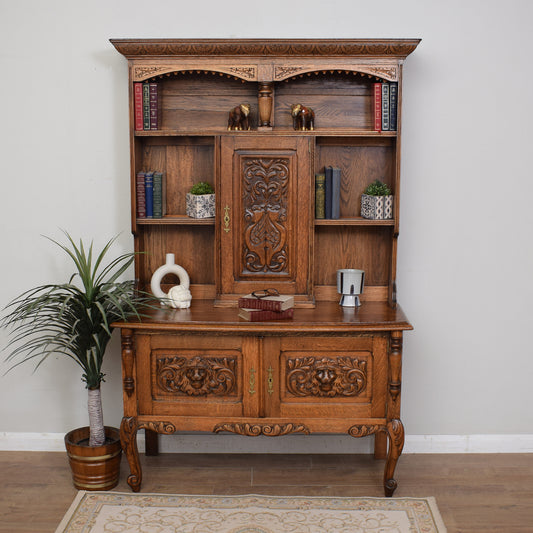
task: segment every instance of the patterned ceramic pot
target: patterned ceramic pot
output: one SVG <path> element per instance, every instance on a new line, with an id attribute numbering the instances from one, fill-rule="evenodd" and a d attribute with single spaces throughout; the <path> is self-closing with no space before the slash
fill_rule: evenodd
<path id="1" fill-rule="evenodd" d="M 215 194 L 195 195 L 188 193 L 186 195 L 186 215 L 193 218 L 209 218 L 215 216 Z"/>
<path id="2" fill-rule="evenodd" d="M 373 219 L 377 220 L 382 219 L 393 219 L 393 195 L 383 196 L 374 196 L 363 194 L 361 198 L 361 217 L 368 219 Z"/>

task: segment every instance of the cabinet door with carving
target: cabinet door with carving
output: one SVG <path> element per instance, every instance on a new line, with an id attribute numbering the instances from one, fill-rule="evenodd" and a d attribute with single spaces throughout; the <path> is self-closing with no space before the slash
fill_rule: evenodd
<path id="1" fill-rule="evenodd" d="M 296 301 L 309 303 L 312 299 L 310 252 L 312 247 L 311 228 L 311 186 L 313 182 L 311 174 L 311 139 L 303 136 L 285 136 L 267 137 L 248 134 L 221 138 L 221 158 L 218 199 L 219 225 L 217 229 L 220 245 L 217 291 L 219 302 L 229 301 L 260 288 L 276 288 L 281 293 L 296 295 Z"/>
<path id="2" fill-rule="evenodd" d="M 346 419 L 384 417 L 386 413 L 387 360 L 387 339 L 384 335 L 369 336 L 337 337 L 284 337 L 277 339 L 264 339 L 267 344 L 265 363 L 267 366 L 266 371 L 271 373 L 270 393 L 266 395 L 269 403 L 267 408 L 271 416 L 325 418 L 331 419 L 346 418 Z"/>
<path id="3" fill-rule="evenodd" d="M 258 340 L 254 338 L 242 338 L 234 336 L 186 335 L 143 335 L 138 337 L 137 356 L 137 370 L 139 386 L 139 415 L 167 415 L 201 417 L 234 416 L 256 416 L 258 411 L 258 401 L 255 386 L 255 369 L 257 368 Z"/>

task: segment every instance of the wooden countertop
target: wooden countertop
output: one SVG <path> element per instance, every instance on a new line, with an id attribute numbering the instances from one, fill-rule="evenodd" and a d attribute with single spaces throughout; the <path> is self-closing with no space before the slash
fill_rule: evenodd
<path id="1" fill-rule="evenodd" d="M 214 307 L 212 300 L 192 300 L 190 309 L 150 309 L 140 321 L 121 322 L 113 323 L 113 327 L 150 331 L 181 332 L 179 331 L 211 332 L 259 335 L 275 335 L 281 333 L 296 334 L 300 333 L 332 334 L 374 331 L 413 330 L 412 326 L 399 306 L 392 308 L 385 302 L 363 302 L 359 308 L 343 308 L 336 302 L 318 302 L 315 308 L 296 308 L 292 319 L 257 322 L 251 322 L 238 317 L 238 308 Z"/>

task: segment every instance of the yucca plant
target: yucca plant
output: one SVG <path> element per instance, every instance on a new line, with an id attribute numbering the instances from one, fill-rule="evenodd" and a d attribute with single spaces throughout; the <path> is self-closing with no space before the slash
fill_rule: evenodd
<path id="1" fill-rule="evenodd" d="M 134 317 L 140 318 L 140 307 L 146 304 L 147 298 L 135 291 L 133 281 L 118 281 L 134 260 L 135 253 L 124 253 L 104 266 L 104 260 L 116 237 L 108 241 L 99 253 L 94 253 L 92 241 L 88 249 L 81 239 L 77 245 L 69 234 L 65 232 L 68 242 L 67 246 L 50 239 L 64 251 L 74 263 L 75 270 L 67 283 L 42 285 L 24 292 L 4 308 L 5 315 L 0 324 L 11 329 L 11 337 L 8 345 L 11 350 L 6 360 L 12 363 L 12 368 L 29 361 L 35 361 L 37 369 L 50 355 L 60 354 L 69 357 L 83 369 L 82 379 L 88 390 L 88 407 L 90 430 L 89 446 L 104 445 L 105 439 L 100 386 L 104 378 L 102 366 L 106 348 L 112 333 L 111 325 L 114 321 L 125 320 Z"/>

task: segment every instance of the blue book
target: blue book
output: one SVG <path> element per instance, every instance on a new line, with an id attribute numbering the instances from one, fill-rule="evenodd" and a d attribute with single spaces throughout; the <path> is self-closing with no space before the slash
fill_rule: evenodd
<path id="1" fill-rule="evenodd" d="M 389 83 L 383 83 L 382 86 L 382 131 L 390 131 L 390 96 L 389 98 L 390 90 L 389 92 L 390 87 Z"/>
<path id="2" fill-rule="evenodd" d="M 391 82 L 389 88 L 389 102 L 390 124 L 390 131 L 397 131 L 397 119 L 398 97 L 398 84 L 395 82 Z"/>
<path id="3" fill-rule="evenodd" d="M 147 172 L 145 175 L 145 187 L 146 209 L 146 218 L 153 218 L 153 172 Z"/>
<path id="4" fill-rule="evenodd" d="M 341 169 L 337 167 L 332 167 L 332 183 L 331 187 L 332 191 L 331 196 L 331 219 L 340 219 L 340 198 L 341 176 Z"/>
<path id="5" fill-rule="evenodd" d="M 332 217 L 332 166 L 324 166 L 325 180 L 325 219 L 331 219 Z"/>

